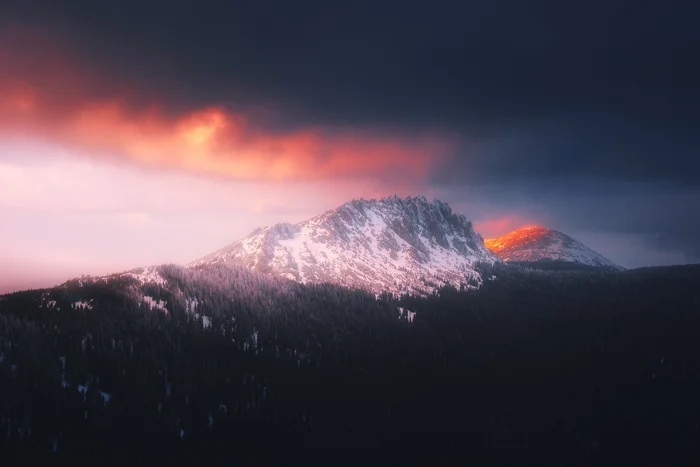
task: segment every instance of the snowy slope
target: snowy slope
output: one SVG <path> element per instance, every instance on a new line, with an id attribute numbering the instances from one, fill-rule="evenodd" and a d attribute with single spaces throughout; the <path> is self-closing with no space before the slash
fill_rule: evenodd
<path id="1" fill-rule="evenodd" d="M 94 282 L 107 282 L 108 279 L 125 278 L 136 279 L 141 285 L 146 284 L 153 284 L 163 286 L 166 284 L 166 280 L 161 276 L 157 267 L 151 266 L 153 267 L 142 267 L 119 273 L 102 276 L 96 276 L 84 275 L 79 278 L 74 279 L 63 284 L 64 286 L 70 283 L 77 282 L 77 285 L 82 286 Z"/>
<path id="2" fill-rule="evenodd" d="M 482 237 L 475 233 L 470 222 L 462 215 L 454 214 L 447 204 L 437 200 L 430 202 L 424 197 L 406 198 L 390 197 L 377 200 L 354 200 L 316 217 L 297 224 L 280 224 L 258 229 L 245 238 L 191 263 L 189 267 L 219 263 L 243 266 L 262 272 L 285 277 L 302 282 L 328 282 L 370 290 L 376 293 L 391 291 L 429 292 L 439 285 L 449 282 L 455 285 L 477 285 L 481 280 L 473 265 L 478 261 L 494 262 L 500 259 L 485 247 Z"/>
<path id="3" fill-rule="evenodd" d="M 168 281 L 161 275 L 160 267 L 142 267 L 119 273 L 103 276 L 96 276 L 84 275 L 79 278 L 70 280 L 56 287 L 57 288 L 66 288 L 72 286 L 76 286 L 82 290 L 91 291 L 87 295 L 83 295 L 82 299 L 71 304 L 71 308 L 76 309 L 84 309 L 91 310 L 96 303 L 98 303 L 97 295 L 89 296 L 90 293 L 94 292 L 93 285 L 101 283 L 107 283 L 111 280 L 115 280 L 128 279 L 135 280 L 135 284 L 132 283 L 130 287 L 134 289 L 138 295 L 137 299 L 138 303 L 145 303 L 148 308 L 161 310 L 167 314 L 166 301 L 156 299 L 143 293 L 142 287 L 147 285 L 165 287 Z M 52 301 L 45 304 L 45 308 L 55 308 L 56 302 Z M 44 306 L 44 301 L 42 298 L 42 306 Z M 130 288 L 125 286 L 124 290 Z"/>
<path id="4" fill-rule="evenodd" d="M 561 261 L 577 263 L 585 265 L 618 269 L 623 269 L 614 263 L 566 234 L 540 226 L 528 226 L 514 231 L 501 237 L 485 240 L 485 245 L 505 261 L 531 262 L 546 261 Z"/>

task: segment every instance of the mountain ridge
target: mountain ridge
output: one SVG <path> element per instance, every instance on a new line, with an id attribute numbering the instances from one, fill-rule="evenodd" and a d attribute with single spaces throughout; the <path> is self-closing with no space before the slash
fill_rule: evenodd
<path id="1" fill-rule="evenodd" d="M 557 262 L 572 263 L 590 266 L 610 268 L 620 270 L 624 269 L 607 258 L 566 234 L 540 225 L 530 225 L 522 227 L 500 237 L 484 239 L 485 246 L 490 249 L 502 259 L 507 262 L 521 262 L 525 263 L 548 262 Z"/>
<path id="2" fill-rule="evenodd" d="M 475 269 L 476 262 L 500 262 L 497 256 L 485 247 L 483 239 L 464 215 L 453 212 L 449 205 L 439 200 L 429 201 L 423 196 L 401 198 L 396 195 L 379 199 L 356 199 L 297 224 L 283 223 L 256 229 L 246 237 L 188 264 L 188 267 L 222 263 L 248 267 L 261 272 L 282 276 L 301 282 L 328 282 L 380 292 L 411 292 L 426 293 L 447 282 L 468 287 L 477 287 L 482 278 Z"/>

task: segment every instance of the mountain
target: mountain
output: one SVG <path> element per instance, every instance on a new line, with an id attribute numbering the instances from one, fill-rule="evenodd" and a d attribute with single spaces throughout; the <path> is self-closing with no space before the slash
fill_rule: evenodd
<path id="1" fill-rule="evenodd" d="M 247 267 L 260 272 L 284 277 L 305 283 L 329 282 L 379 293 L 384 291 L 426 293 L 447 282 L 457 286 L 476 287 L 482 280 L 474 265 L 479 262 L 495 263 L 499 258 L 484 246 L 483 238 L 474 231 L 471 223 L 462 215 L 454 213 L 447 204 L 438 200 L 430 202 L 424 197 L 399 198 L 395 196 L 374 200 L 354 200 L 311 219 L 295 224 L 284 223 L 257 229 L 248 236 L 222 249 L 189 264 L 188 267 L 216 264 L 226 264 Z"/>
<path id="2" fill-rule="evenodd" d="M 366 291 L 358 292 L 332 284 L 325 284 L 309 287 L 287 278 L 259 273 L 248 268 L 219 264 L 189 269 L 173 263 L 159 266 L 140 268 L 104 276 L 83 276 L 65 282 L 55 287 L 29 290 L 0 296 L 0 311 L 6 308 L 30 310 L 34 312 L 68 312 L 89 311 L 95 313 L 119 309 L 151 311 L 161 315 L 191 321 L 200 321 L 204 329 L 210 326 L 214 317 L 228 312 L 233 308 L 244 310 L 263 308 L 266 312 L 273 313 L 295 309 L 313 309 L 309 297 L 315 294 L 326 294 L 330 297 L 354 297 L 355 305 L 367 308 L 378 302 L 373 294 Z"/>
<path id="3" fill-rule="evenodd" d="M 526 262 L 530 263 L 545 262 L 552 262 L 573 263 L 581 265 L 619 269 L 623 269 L 605 257 L 564 233 L 536 225 L 518 229 L 498 238 L 486 239 L 484 245 L 506 262 Z"/>

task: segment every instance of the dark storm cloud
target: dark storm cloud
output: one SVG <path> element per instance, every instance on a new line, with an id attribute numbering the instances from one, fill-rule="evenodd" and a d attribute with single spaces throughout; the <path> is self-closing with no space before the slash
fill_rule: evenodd
<path id="1" fill-rule="evenodd" d="M 253 95 L 289 105 L 302 118 L 343 122 L 416 122 L 458 125 L 463 122 L 497 129 L 507 122 L 562 111 L 613 111 L 665 122 L 672 120 L 698 122 L 696 111 L 700 74 L 695 65 L 700 39 L 695 20 L 698 7 L 691 2 L 620 1 L 498 0 L 487 2 L 438 1 L 360 1 L 344 2 L 275 0 L 200 2 L 138 0 L 84 2 L 80 1 L 25 0 L 7 3 L 5 16 L 47 27 L 62 27 L 64 32 L 77 36 L 81 47 L 96 61 L 126 75 L 161 84 L 163 93 L 171 86 L 192 91 L 179 99 L 219 100 L 226 97 L 243 101 Z"/>
<path id="2" fill-rule="evenodd" d="M 616 187 L 609 185 L 579 187 L 572 192 L 571 188 L 560 186 L 553 191 L 549 204 L 560 221 L 581 230 L 595 226 L 596 230 L 626 235 L 635 235 L 644 240 L 650 249 L 665 251 L 678 251 L 684 254 L 687 262 L 700 262 L 700 245 L 698 241 L 700 230 L 700 187 L 680 187 L 668 184 L 656 185 L 648 183 L 638 184 L 623 183 Z"/>
<path id="3" fill-rule="evenodd" d="M 562 113 L 558 118 L 535 120 L 523 125 L 503 128 L 501 132 L 487 137 L 466 139 L 449 165 L 439 168 L 433 175 L 435 181 L 441 183 L 458 183 L 529 182 L 540 184 L 564 179 L 585 180 L 594 177 L 598 183 L 624 180 L 642 182 L 667 181 L 686 186 L 700 186 L 700 136 L 695 125 L 655 125 L 648 121 L 609 115 L 568 116 Z"/>

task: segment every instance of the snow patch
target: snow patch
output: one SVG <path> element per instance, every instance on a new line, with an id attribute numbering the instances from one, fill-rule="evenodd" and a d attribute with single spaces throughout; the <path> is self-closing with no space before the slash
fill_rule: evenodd
<path id="1" fill-rule="evenodd" d="M 75 302 L 71 305 L 71 308 L 78 310 L 79 309 L 86 309 L 91 310 L 93 307 L 92 303 L 93 301 L 91 298 L 88 302 L 83 300 Z"/>
<path id="2" fill-rule="evenodd" d="M 195 313 L 195 310 L 197 306 L 198 306 L 200 302 L 195 298 L 185 298 L 185 309 L 187 313 Z"/>
<path id="3" fill-rule="evenodd" d="M 205 316 L 203 316 L 198 313 L 194 313 L 193 315 L 196 320 L 199 320 L 201 317 L 202 327 L 206 329 L 211 328 L 212 324 L 211 323 L 211 317 Z"/>
<path id="4" fill-rule="evenodd" d="M 167 302 L 163 300 L 156 300 L 152 297 L 145 295 L 143 297 L 143 302 L 147 304 L 151 310 L 155 308 L 164 311 L 167 315 L 168 311 L 166 307 L 167 303 Z"/>
<path id="5" fill-rule="evenodd" d="M 138 280 L 142 284 L 150 283 L 154 283 L 161 286 L 165 286 L 167 282 L 160 274 L 156 268 L 147 267 L 138 269 L 124 273 L 124 275 L 132 277 Z"/>

